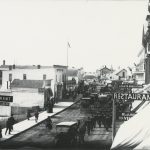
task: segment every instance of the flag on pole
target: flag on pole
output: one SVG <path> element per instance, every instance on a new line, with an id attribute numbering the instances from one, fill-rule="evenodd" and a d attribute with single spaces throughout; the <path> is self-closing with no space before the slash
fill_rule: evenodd
<path id="1" fill-rule="evenodd" d="M 68 43 L 68 47 L 71 48 L 69 41 Z"/>
<path id="2" fill-rule="evenodd" d="M 132 68 L 128 66 L 128 68 L 132 73 Z"/>
<path id="3" fill-rule="evenodd" d="M 142 47 L 137 56 L 140 57 L 141 55 L 145 50 L 145 49 L 146 48 Z"/>
<path id="4" fill-rule="evenodd" d="M 146 40 L 146 36 L 144 32 L 144 25 L 143 27 L 142 40 L 142 44 L 145 49 L 146 49 L 146 44 L 147 44 Z"/>

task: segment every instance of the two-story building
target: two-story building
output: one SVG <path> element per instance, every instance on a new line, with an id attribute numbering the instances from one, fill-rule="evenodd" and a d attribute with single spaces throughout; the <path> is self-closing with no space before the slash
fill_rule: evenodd
<path id="1" fill-rule="evenodd" d="M 39 92 L 39 88 L 44 88 L 46 84 L 49 84 L 50 85 L 54 95 L 57 99 L 57 100 L 61 100 L 62 98 L 62 92 L 64 87 L 65 89 L 65 86 L 63 86 L 66 81 L 66 72 L 67 68 L 68 67 L 59 65 L 47 66 L 39 66 L 41 65 L 34 66 L 36 65 L 30 66 L 26 66 L 10 65 L 6 65 L 4 61 L 3 63 L 4 64 L 0 66 L 0 71 L 1 79 L 0 84 L 1 82 L 1 87 L 0 91 L 2 92 L 7 91 L 12 91 L 12 93 L 18 92 L 23 90 L 30 93 L 31 91 L 37 93 Z M 15 99 L 17 100 L 14 99 L 14 103 L 18 103 L 19 105 L 19 100 Z M 31 100 L 30 103 L 31 104 L 32 104 Z"/>

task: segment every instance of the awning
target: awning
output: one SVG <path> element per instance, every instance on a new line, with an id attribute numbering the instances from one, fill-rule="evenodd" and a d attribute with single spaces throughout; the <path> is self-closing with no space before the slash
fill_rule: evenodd
<path id="1" fill-rule="evenodd" d="M 147 140 L 150 141 L 150 117 L 147 117 L 147 114 L 150 114 L 150 105 L 149 103 L 146 107 L 137 114 L 124 123 L 122 124 L 117 133 L 113 142 L 111 149 L 120 149 L 118 150 L 132 149 L 141 145 L 143 144 L 141 143 L 148 143 L 143 141 Z M 138 149 L 142 149 L 144 148 L 140 148 Z M 145 146 L 147 146 L 146 144 Z"/>

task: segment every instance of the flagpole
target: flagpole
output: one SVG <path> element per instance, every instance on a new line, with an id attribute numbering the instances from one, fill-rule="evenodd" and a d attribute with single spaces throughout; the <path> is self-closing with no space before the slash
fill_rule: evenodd
<path id="1" fill-rule="evenodd" d="M 68 74 L 67 76 L 68 70 L 68 52 L 70 45 L 68 41 L 67 44 L 67 64 L 66 77 L 66 90 L 68 87 Z"/>
<path id="2" fill-rule="evenodd" d="M 68 41 L 67 43 L 67 68 L 68 66 L 68 48 L 69 50 Z"/>

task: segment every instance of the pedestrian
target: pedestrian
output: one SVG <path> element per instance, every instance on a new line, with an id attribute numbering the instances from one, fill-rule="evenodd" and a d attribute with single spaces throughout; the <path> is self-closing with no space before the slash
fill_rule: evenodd
<path id="1" fill-rule="evenodd" d="M 51 85 L 48 83 L 49 84 L 45 85 L 44 92 L 44 109 L 46 110 L 50 108 L 48 108 L 48 104 L 50 100 L 50 99 L 53 95 L 52 88 L 51 90 Z"/>
<path id="2" fill-rule="evenodd" d="M 91 121 L 91 130 L 95 129 L 94 128 L 94 116 L 92 114 Z"/>
<path id="3" fill-rule="evenodd" d="M 36 110 L 34 116 L 35 114 L 35 121 L 37 124 L 38 120 L 39 114 L 38 110 Z"/>
<path id="4" fill-rule="evenodd" d="M 52 96 L 50 99 L 51 104 L 50 102 L 50 107 L 51 105 L 50 109 L 50 112 L 53 113 L 54 102 L 54 98 Z"/>
<path id="5" fill-rule="evenodd" d="M 49 99 L 47 102 L 47 113 L 53 113 L 53 103 L 52 99 Z"/>
<path id="6" fill-rule="evenodd" d="M 79 129 L 81 123 L 80 119 L 77 119 L 77 129 Z"/>
<path id="7" fill-rule="evenodd" d="M 27 113 L 27 119 L 30 120 L 31 114 L 30 115 L 30 110 L 28 108 Z"/>
<path id="8" fill-rule="evenodd" d="M 6 127 L 5 136 L 7 133 L 8 130 L 10 135 L 11 133 L 11 127 L 10 118 L 8 118 L 8 120 L 6 122 Z"/>
<path id="9" fill-rule="evenodd" d="M 109 128 L 110 118 L 109 120 L 109 116 L 110 115 L 106 114 L 105 121 L 105 128 L 107 132 Z"/>
<path id="10" fill-rule="evenodd" d="M 2 128 L 0 124 L 0 140 L 2 137 Z"/>
<path id="11" fill-rule="evenodd" d="M 90 135 L 91 127 L 91 120 L 89 116 L 86 122 L 87 131 L 88 135 Z"/>
<path id="12" fill-rule="evenodd" d="M 52 128 L 52 121 L 49 115 L 46 120 L 46 124 L 45 122 L 46 128 L 48 128 L 50 131 Z"/>
<path id="13" fill-rule="evenodd" d="M 102 114 L 99 114 L 97 117 L 97 123 L 99 127 L 100 128 L 101 128 L 102 120 Z"/>
<path id="14" fill-rule="evenodd" d="M 84 143 L 84 139 L 86 130 L 86 126 L 85 121 L 79 128 L 78 134 L 79 136 L 79 144 L 83 144 Z"/>
<path id="15" fill-rule="evenodd" d="M 104 113 L 102 113 L 101 121 L 104 127 L 105 127 L 105 117 L 106 117 Z"/>
<path id="16" fill-rule="evenodd" d="M 10 119 L 11 131 L 13 130 L 13 125 L 15 124 L 15 120 L 13 116 L 13 114 L 10 115 L 12 116 L 8 119 Z"/>
<path id="17" fill-rule="evenodd" d="M 112 115 L 110 113 L 109 118 L 109 128 L 111 128 L 112 120 Z"/>
<path id="18" fill-rule="evenodd" d="M 94 119 L 93 120 L 94 124 L 94 128 L 96 128 L 96 123 L 97 117 L 98 116 L 94 115 Z"/>

